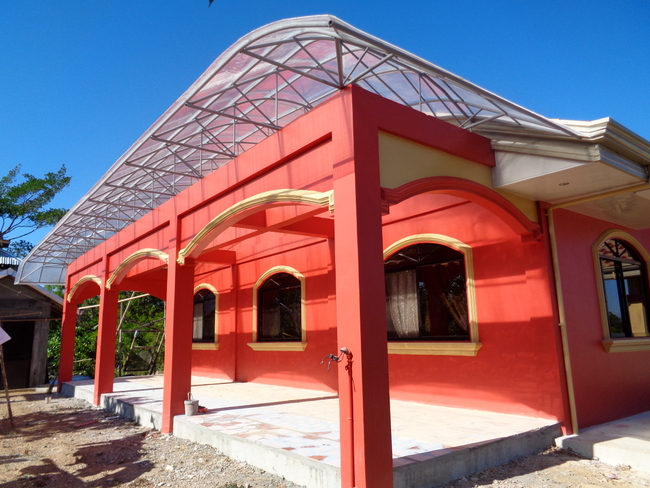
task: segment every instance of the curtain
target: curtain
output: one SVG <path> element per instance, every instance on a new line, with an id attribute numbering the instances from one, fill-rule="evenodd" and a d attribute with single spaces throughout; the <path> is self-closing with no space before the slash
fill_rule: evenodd
<path id="1" fill-rule="evenodd" d="M 419 338 L 418 304 L 417 289 L 416 269 L 385 274 L 386 286 L 386 298 L 388 330 L 393 331 L 400 339 Z"/>
<path id="2" fill-rule="evenodd" d="M 263 310 L 262 317 L 262 324 L 258 324 L 262 329 L 258 331 L 259 333 L 258 338 L 265 339 L 281 339 L 281 316 L 279 308 L 277 304 L 273 304 L 273 305 Z"/>
<path id="3" fill-rule="evenodd" d="M 201 341 L 203 337 L 203 303 L 202 301 L 198 303 L 194 303 L 193 322 L 193 341 Z"/>

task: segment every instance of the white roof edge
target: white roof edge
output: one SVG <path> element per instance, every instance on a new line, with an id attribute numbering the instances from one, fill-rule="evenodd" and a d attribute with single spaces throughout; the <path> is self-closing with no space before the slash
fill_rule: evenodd
<path id="1" fill-rule="evenodd" d="M 600 143 L 609 148 L 622 153 L 639 163 L 645 165 L 650 165 L 650 141 L 646 139 L 610 117 L 606 117 L 590 121 L 562 120 L 556 119 L 564 125 L 582 133 L 586 140 Z"/>

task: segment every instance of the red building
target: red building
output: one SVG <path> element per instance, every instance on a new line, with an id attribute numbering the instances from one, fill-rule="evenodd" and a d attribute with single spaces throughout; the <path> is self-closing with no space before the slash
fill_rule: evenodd
<path id="1" fill-rule="evenodd" d="M 328 15 L 281 21 L 256 30 L 233 45 L 147 131 L 29 255 L 20 269 L 20 282 L 66 283 L 60 381 L 70 380 L 77 304 L 90 296 L 101 295 L 95 398 L 112 390 L 118 291 L 144 291 L 167 301 L 163 430 L 169 433 L 190 387 L 191 374 L 339 392 L 343 486 L 391 487 L 390 398 L 558 419 L 568 432 L 650 409 L 650 341 L 647 314 L 650 209 L 648 175 L 650 143 L 610 119 L 585 122 L 551 120 L 533 113 Z M 342 350 L 338 377 L 319 365 L 322 357 Z"/>

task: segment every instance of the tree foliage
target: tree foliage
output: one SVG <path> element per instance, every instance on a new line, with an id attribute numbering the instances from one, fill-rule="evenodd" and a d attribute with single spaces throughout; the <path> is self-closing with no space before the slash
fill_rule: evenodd
<path id="1" fill-rule="evenodd" d="M 12 240 L 8 247 L 8 252 L 14 256 L 21 259 L 27 256 L 31 250 L 34 246 L 33 244 L 25 240 L 20 239 L 18 240 Z"/>
<path id="2" fill-rule="evenodd" d="M 66 212 L 63 208 L 50 208 L 49 205 L 56 195 L 68 185 L 71 178 L 66 175 L 66 169 L 64 165 L 58 171 L 46 173 L 42 179 L 27 173 L 20 173 L 20 166 L 16 166 L 0 179 L 0 240 L 12 238 L 19 239 L 43 227 L 55 225 Z M 25 241 L 18 241 L 17 250 L 25 249 Z"/>
<path id="3" fill-rule="evenodd" d="M 154 371 L 162 371 L 163 363 L 164 344 L 159 347 L 164 329 L 164 301 L 149 295 L 133 300 L 123 301 L 119 306 L 116 343 L 116 353 L 115 376 L 139 374 L 147 374 L 146 370 L 152 358 L 156 359 Z M 95 370 L 99 309 L 99 297 L 95 296 L 81 303 L 76 325 L 73 374 L 94 377 Z M 53 321 L 50 330 L 48 344 L 48 361 L 51 373 L 56 374 L 59 364 L 61 340 L 61 329 L 59 321 Z M 120 292 L 119 296 L 120 300 L 131 298 L 136 294 L 132 292 Z"/>

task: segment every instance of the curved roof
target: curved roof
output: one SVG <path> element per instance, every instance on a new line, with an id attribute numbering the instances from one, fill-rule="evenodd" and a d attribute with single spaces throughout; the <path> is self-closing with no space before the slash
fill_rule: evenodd
<path id="1" fill-rule="evenodd" d="M 500 133 L 510 131 L 552 136 L 579 136 L 573 129 L 522 108 L 420 58 L 356 29 L 332 16 L 324 15 L 283 20 L 259 28 L 242 38 L 222 54 L 199 78 L 123 155 L 23 261 L 18 278 L 20 282 L 59 284 L 64 282 L 67 265 L 81 255 L 270 135 L 347 85 L 352 84 L 459 126 L 479 132 L 497 126 Z"/>

